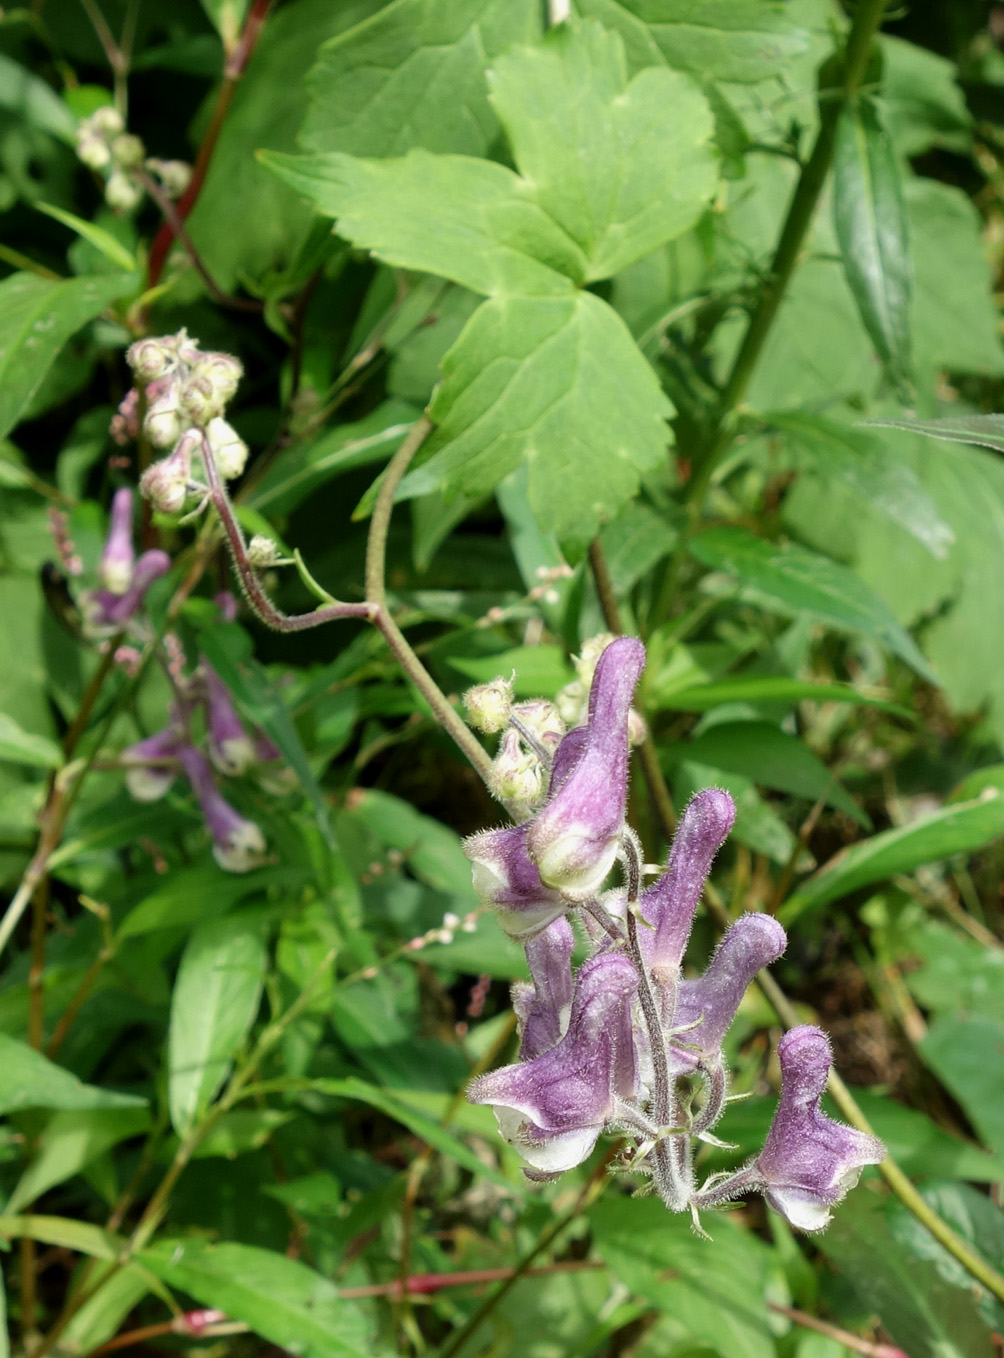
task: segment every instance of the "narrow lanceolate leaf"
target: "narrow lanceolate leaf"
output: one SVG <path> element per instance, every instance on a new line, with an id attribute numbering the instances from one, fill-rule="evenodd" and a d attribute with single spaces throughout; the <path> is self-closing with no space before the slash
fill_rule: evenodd
<path id="1" fill-rule="evenodd" d="M 395 0 L 377 13 L 322 45 L 306 83 L 311 100 L 299 139 L 306 149 L 382 157 L 400 155 L 419 145 L 430 151 L 484 155 L 498 133 L 498 125 L 489 103 L 483 68 L 499 51 L 512 44 L 532 41 L 539 35 L 543 11 L 535 0 Z"/>
<path id="2" fill-rule="evenodd" d="M 65 281 L 47 279 L 31 273 L 16 273 L 0 282 L 0 437 L 5 436 L 15 425 L 65 342 L 79 329 L 135 284 L 130 274 L 105 277 L 83 277 Z"/>
<path id="3" fill-rule="evenodd" d="M 209 1106 L 224 1081 L 258 1011 L 266 961 L 260 916 L 249 911 L 245 917 L 239 915 L 205 922 L 194 931 L 184 951 L 172 998 L 168 1045 L 169 1099 L 172 1124 L 179 1136 L 186 1136 Z"/>
<path id="4" fill-rule="evenodd" d="M 863 322 L 894 384 L 905 390 L 910 376 L 910 301 L 912 276 L 907 223 L 899 164 L 873 99 L 861 98 L 840 113 L 836 131 L 833 190 L 835 226 L 844 270 Z"/>
<path id="5" fill-rule="evenodd" d="M 742 528 L 722 527 L 706 530 L 694 539 L 689 549 L 699 562 L 737 577 L 744 597 L 784 616 L 810 616 L 838 631 L 864 634 L 885 645 L 931 683 L 938 681 L 920 650 L 889 609 L 854 572 L 829 558 L 794 543 L 769 542 Z"/>
<path id="6" fill-rule="evenodd" d="M 1004 414 L 963 414 L 934 420 L 920 420 L 887 418 L 865 421 L 869 426 L 887 427 L 946 441 L 986 447 L 1004 453 Z"/>
<path id="7" fill-rule="evenodd" d="M 779 914 L 785 925 L 806 911 L 847 895 L 860 888 L 901 873 L 909 873 L 923 864 L 942 860 L 957 854 L 972 853 L 1004 835 L 1004 797 L 994 789 L 988 789 L 981 797 L 972 801 L 947 805 L 930 816 L 879 834 L 842 851 L 799 888 Z"/>
<path id="8" fill-rule="evenodd" d="M 429 445 L 435 455 L 402 482 L 401 497 L 416 496 L 439 486 L 449 495 L 486 496 L 525 459 L 528 466 L 529 499 L 538 520 L 562 537 L 589 540 L 602 520 L 611 516 L 636 493 L 642 473 L 660 463 L 670 437 L 665 421 L 674 411 L 617 314 L 592 293 L 579 293 L 563 301 L 502 297 L 488 301 L 476 312 L 443 362 L 444 380 L 430 408 L 437 427 Z"/>
<path id="9" fill-rule="evenodd" d="M 24 731 L 8 714 L 0 712 L 0 759 L 14 763 L 46 768 L 59 768 L 63 761 L 62 753 L 58 745 L 47 737 Z"/>
<path id="10" fill-rule="evenodd" d="M 340 1299 L 336 1285 L 302 1263 L 265 1249 L 234 1243 L 211 1244 L 198 1238 L 164 1239 L 140 1253 L 139 1260 L 172 1288 L 188 1294 L 202 1305 L 223 1311 L 229 1319 L 244 1322 L 258 1335 L 300 1358 L 369 1358 L 376 1350 L 361 1312 L 351 1303 Z"/>
<path id="11" fill-rule="evenodd" d="M 690 78 L 664 68 L 648 68 L 629 81 L 622 39 L 597 23 L 589 21 L 555 27 L 541 45 L 513 48 L 495 62 L 489 76 L 493 104 L 505 128 L 521 175 L 535 187 L 536 200 L 581 247 L 589 260 L 587 280 L 609 277 L 691 227 L 708 204 L 717 184 L 717 158 L 711 143 L 714 122 L 707 100 Z"/>
<path id="12" fill-rule="evenodd" d="M 84 1084 L 67 1070 L 55 1064 L 26 1044 L 6 1034 L 0 1034 L 0 1115 L 28 1108 L 81 1111 L 93 1109 L 135 1108 L 145 1106 L 146 1100 L 140 1097 L 122 1094 Z"/>
<path id="13" fill-rule="evenodd" d="M 567 297 L 586 277 L 586 260 L 580 248 L 535 200 L 532 187 L 506 167 L 486 160 L 414 150 L 401 159 L 366 160 L 339 153 L 293 156 L 270 153 L 259 158 L 324 214 L 335 218 L 339 234 L 391 265 L 440 275 L 482 294 L 514 293 L 529 297 Z"/>

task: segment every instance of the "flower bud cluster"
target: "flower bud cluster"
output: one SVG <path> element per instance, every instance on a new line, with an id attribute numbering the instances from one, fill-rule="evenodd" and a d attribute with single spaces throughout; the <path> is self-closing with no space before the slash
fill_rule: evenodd
<path id="1" fill-rule="evenodd" d="M 707 1140 L 727 1107 L 729 1076 L 722 1045 L 749 984 L 758 971 L 781 956 L 787 943 L 784 929 L 770 916 L 753 912 L 740 916 L 725 935 L 702 975 L 685 978 L 682 966 L 696 910 L 715 856 L 731 831 L 736 811 L 729 793 L 711 787 L 695 796 L 682 815 L 665 870 L 642 892 L 640 846 L 625 820 L 632 697 L 646 658 L 640 641 L 610 637 L 585 648 L 581 663 L 591 669 L 585 721 L 560 735 L 540 705 L 522 721 L 512 703 L 492 785 L 507 792 L 526 754 L 519 742 L 553 739 L 552 751 L 543 757 L 545 790 L 524 822 L 475 835 L 464 843 L 479 900 L 497 911 L 505 931 L 525 945 L 530 982 L 516 982 L 511 993 L 521 1041 L 518 1063 L 476 1078 L 468 1090 L 470 1101 L 494 1106 L 501 1135 L 521 1152 L 531 1179 L 550 1179 L 584 1161 L 604 1131 L 626 1135 L 622 1167 L 648 1175 L 669 1210 L 699 1213 L 755 1191 L 800 1230 L 820 1230 L 864 1165 L 877 1163 L 885 1153 L 879 1141 L 829 1119 L 818 1106 L 832 1062 L 828 1042 L 819 1028 L 795 1028 L 779 1044 L 783 1088 L 775 1118 L 761 1153 L 735 1173 L 714 1175 L 699 1187 L 694 1170 L 694 1145 Z M 581 922 L 588 956 L 574 972 L 575 920 Z M 618 859 L 624 866 L 624 884 L 605 891 L 606 879 Z"/>
<path id="2" fill-rule="evenodd" d="M 101 107 L 78 124 L 76 135 L 76 149 L 79 160 L 96 172 L 109 171 L 105 183 L 105 199 L 109 207 L 120 213 L 131 211 L 143 197 L 144 189 L 139 172 L 144 169 L 155 176 L 167 198 L 176 198 L 183 193 L 191 177 L 191 167 L 180 161 L 166 161 L 146 157 L 144 145 L 140 138 L 126 131 L 122 115 L 111 105 Z"/>
<path id="3" fill-rule="evenodd" d="M 240 361 L 226 353 L 201 350 L 184 329 L 174 335 L 140 340 L 131 345 L 126 355 L 136 383 L 123 400 L 110 428 L 113 436 L 120 444 L 139 434 L 140 388 L 146 398 L 141 430 L 153 448 L 170 451 L 144 472 L 139 488 L 156 510 L 169 514 L 182 512 L 190 495 L 208 493 L 203 480 L 205 456 L 211 456 L 220 477 L 225 481 L 240 477 L 247 462 L 248 447 L 224 417 L 227 405 L 235 394 L 243 371 Z"/>

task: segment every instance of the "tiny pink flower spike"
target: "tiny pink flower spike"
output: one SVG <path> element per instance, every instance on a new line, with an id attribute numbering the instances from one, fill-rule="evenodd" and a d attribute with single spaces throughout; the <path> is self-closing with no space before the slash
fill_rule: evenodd
<path id="1" fill-rule="evenodd" d="M 472 864 L 473 886 L 480 902 L 497 909 L 503 929 L 514 939 L 526 942 L 567 911 L 568 902 L 559 892 L 545 886 L 536 867 L 527 853 L 526 840 L 530 826 L 528 822 L 520 825 L 482 832 L 465 839 L 463 849 Z"/>
<path id="2" fill-rule="evenodd" d="M 135 557 L 132 538 L 132 517 L 133 493 L 129 488 L 122 488 L 115 493 L 111 506 L 109 531 L 98 567 L 98 578 L 103 588 L 115 595 L 124 595 L 132 581 Z"/>
<path id="3" fill-rule="evenodd" d="M 520 1060 L 525 1061 L 541 1055 L 557 1045 L 567 1028 L 573 996 L 571 958 L 574 946 L 574 935 L 570 923 L 562 915 L 526 943 L 526 956 L 533 983 L 515 982 L 512 988 L 512 1003 L 520 1024 L 521 1041 Z"/>
<path id="4" fill-rule="evenodd" d="M 555 1047 L 536 1058 L 486 1074 L 473 1081 L 467 1093 L 470 1102 L 493 1104 L 502 1137 L 517 1148 L 535 1172 L 556 1175 L 585 1161 L 604 1126 L 613 1115 L 617 1099 L 635 1097 L 637 1080 L 631 1029 L 630 1004 L 638 985 L 634 967 L 623 953 L 607 953 L 587 961 L 579 971 L 567 1033 Z"/>
<path id="5" fill-rule="evenodd" d="M 721 1044 L 734 1019 L 748 986 L 758 971 L 778 959 L 785 950 L 787 938 L 783 928 L 773 917 L 760 913 L 748 913 L 735 922 L 722 939 L 704 974 L 696 979 L 680 983 L 674 1026 L 680 1032 L 671 1054 L 682 1069 L 700 1064 L 710 1066 L 721 1060 Z"/>
<path id="6" fill-rule="evenodd" d="M 179 751 L 179 758 L 198 801 L 213 842 L 213 854 L 218 864 L 229 872 L 246 872 L 260 865 L 264 859 L 266 848 L 264 837 L 257 824 L 241 816 L 223 797 L 215 785 L 209 763 L 202 753 L 187 745 Z"/>
<path id="7" fill-rule="evenodd" d="M 610 643 L 598 660 L 590 693 L 588 719 L 581 752 L 566 776 L 564 761 L 559 759 L 558 786 L 531 824 L 526 845 L 545 885 L 559 891 L 571 902 L 585 901 L 597 895 L 620 850 L 625 821 L 629 754 L 628 727 L 632 696 L 645 663 L 645 648 L 636 638 L 622 637 Z"/>
<path id="8" fill-rule="evenodd" d="M 697 906 L 716 854 L 730 833 L 735 820 L 735 805 L 730 795 L 722 789 L 710 788 L 696 794 L 685 809 L 674 838 L 666 872 L 641 896 L 640 909 L 641 917 L 655 928 L 640 930 L 640 940 L 648 962 L 657 975 L 667 979 L 675 976 L 682 962 Z"/>
<path id="9" fill-rule="evenodd" d="M 207 748 L 212 763 L 222 773 L 236 776 L 247 770 L 256 761 L 256 742 L 246 729 L 237 712 L 229 691 L 217 673 L 203 657 L 202 666 L 206 693 Z"/>
<path id="10" fill-rule="evenodd" d="M 185 742 L 182 733 L 172 724 L 160 732 L 128 747 L 121 752 L 120 761 L 125 769 L 125 782 L 130 795 L 139 802 L 151 802 L 159 799 L 168 792 L 177 775 L 180 749 Z"/>
<path id="11" fill-rule="evenodd" d="M 831 1210 L 857 1182 L 862 1166 L 879 1163 L 885 1155 L 881 1141 L 833 1120 L 820 1111 L 820 1100 L 833 1062 L 828 1039 L 820 1029 L 807 1025 L 791 1029 L 782 1039 L 778 1048 L 783 1083 L 777 1110 L 763 1149 L 750 1166 L 769 1205 L 796 1227 L 805 1231 L 819 1231 L 829 1223 Z"/>

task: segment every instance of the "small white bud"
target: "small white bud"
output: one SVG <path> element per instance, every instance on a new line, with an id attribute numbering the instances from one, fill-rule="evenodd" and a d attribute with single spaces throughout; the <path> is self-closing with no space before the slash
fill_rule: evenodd
<path id="1" fill-rule="evenodd" d="M 257 569 L 265 569 L 280 564 L 282 560 L 277 543 L 272 539 L 263 534 L 255 534 L 248 543 L 247 554 L 250 564 Z"/>
<path id="2" fill-rule="evenodd" d="M 566 726 L 555 704 L 545 699 L 538 699 L 514 705 L 512 713 L 545 748 L 553 749 L 565 733 Z"/>
<path id="3" fill-rule="evenodd" d="M 107 144 L 102 138 L 91 135 L 78 135 L 76 146 L 76 152 L 79 160 L 91 169 L 98 170 L 104 169 L 110 162 L 111 154 Z"/>
<path id="4" fill-rule="evenodd" d="M 489 735 L 502 730 L 508 722 L 513 700 L 513 681 L 500 676 L 487 683 L 475 686 L 467 690 L 463 699 L 469 723 L 477 729 Z"/>
<path id="5" fill-rule="evenodd" d="M 167 196 L 172 199 L 180 197 L 186 189 L 191 179 L 192 168 L 188 163 L 178 160 L 166 161 L 151 157 L 146 160 L 146 168 L 158 177 Z"/>
<path id="6" fill-rule="evenodd" d="M 588 685 L 577 679 L 572 681 L 560 690 L 554 699 L 558 712 L 569 728 L 579 725 L 585 717 L 588 701 Z"/>
<path id="7" fill-rule="evenodd" d="M 183 385 L 179 394 L 179 404 L 189 423 L 202 428 L 212 419 L 222 413 L 222 404 L 215 400 L 212 385 L 206 378 L 192 375 Z"/>
<path id="8" fill-rule="evenodd" d="M 629 744 L 633 747 L 641 745 L 647 737 L 647 727 L 644 717 L 633 707 L 629 710 L 628 721 L 628 736 Z"/>
<path id="9" fill-rule="evenodd" d="M 219 405 L 220 413 L 235 393 L 243 373 L 243 367 L 239 360 L 232 356 L 221 352 L 210 352 L 201 356 L 192 374 L 209 383 L 214 399 Z"/>
<path id="10" fill-rule="evenodd" d="M 121 114 L 114 106 L 106 105 L 99 108 L 81 123 L 81 128 L 86 128 L 92 133 L 108 140 L 123 132 L 124 128 L 124 121 Z"/>
<path id="11" fill-rule="evenodd" d="M 111 143 L 111 154 L 117 166 L 124 170 L 134 169 L 142 165 L 145 153 L 145 149 L 141 140 L 134 135 L 122 132 Z"/>
<path id="12" fill-rule="evenodd" d="M 216 417 L 209 421 L 206 431 L 210 448 L 214 456 L 218 472 L 223 479 L 230 480 L 241 475 L 246 465 L 248 454 L 248 447 L 232 427 L 222 418 Z"/>
<path id="13" fill-rule="evenodd" d="M 109 207 L 120 212 L 129 211 L 137 205 L 143 196 L 142 188 L 126 173 L 120 170 L 114 170 L 110 176 L 105 187 L 105 199 Z"/>
<path id="14" fill-rule="evenodd" d="M 164 449 L 172 447 L 178 442 L 184 426 L 181 414 L 179 410 L 176 390 L 173 384 L 167 391 L 150 405 L 144 420 L 144 431 L 151 444 L 155 447 Z"/>
<path id="15" fill-rule="evenodd" d="M 591 684 L 596 665 L 602 653 L 615 639 L 612 633 L 606 632 L 595 635 L 583 642 L 579 656 L 573 658 L 577 675 L 580 680 L 587 688 Z"/>
<path id="16" fill-rule="evenodd" d="M 506 731 L 501 740 L 499 753 L 493 762 L 489 779 L 491 793 L 499 800 L 512 806 L 528 816 L 543 798 L 544 788 L 543 771 L 539 760 L 534 754 L 525 752 L 516 731 L 512 729 Z"/>
<path id="17" fill-rule="evenodd" d="M 149 338 L 137 341 L 131 345 L 127 351 L 126 358 L 135 375 L 145 384 L 163 378 L 169 370 L 172 360 L 172 353 L 163 340 Z"/>

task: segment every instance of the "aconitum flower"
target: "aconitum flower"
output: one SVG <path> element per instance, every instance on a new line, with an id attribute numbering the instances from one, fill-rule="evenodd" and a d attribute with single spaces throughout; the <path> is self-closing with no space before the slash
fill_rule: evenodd
<path id="1" fill-rule="evenodd" d="M 520 1059 L 525 1061 L 541 1055 L 555 1046 L 567 1030 L 573 995 L 571 960 L 574 944 L 574 933 L 566 917 L 559 917 L 526 944 L 526 956 L 533 983 L 514 982 L 511 992 L 512 1005 L 520 1025 L 521 1044 Z"/>
<path id="2" fill-rule="evenodd" d="M 177 775 L 180 749 L 185 742 L 184 734 L 173 724 L 160 732 L 128 747 L 121 752 L 120 761 L 125 770 L 125 782 L 130 795 L 138 802 L 150 802 L 160 799 L 168 792 Z"/>
<path id="3" fill-rule="evenodd" d="M 471 1102 L 493 1104 L 502 1136 L 519 1151 L 534 1170 L 548 1174 L 568 1170 L 588 1158 L 604 1125 L 613 1117 L 619 1099 L 632 1098 L 636 1091 L 636 1075 L 631 1028 L 630 1004 L 638 983 L 635 969 L 624 954 L 608 953 L 586 961 L 579 972 L 567 1032 L 557 1045 L 536 1058 L 489 1073 L 472 1082 L 467 1094 Z"/>
<path id="4" fill-rule="evenodd" d="M 213 854 L 218 864 L 229 872 L 246 872 L 260 865 L 264 860 L 266 849 L 265 839 L 258 825 L 242 816 L 225 800 L 214 782 L 209 764 L 204 755 L 190 746 L 181 749 L 178 756 L 201 808 L 208 829 L 213 841 Z"/>
<path id="5" fill-rule="evenodd" d="M 628 766 L 628 717 L 633 694 L 645 662 L 645 648 L 636 638 L 622 637 L 610 643 L 598 660 L 590 694 L 589 715 L 583 746 L 574 766 L 532 822 L 527 838 L 527 849 L 545 885 L 558 890 L 571 901 L 586 901 L 597 893 L 616 860 L 624 832 Z"/>
<path id="6" fill-rule="evenodd" d="M 561 893 L 544 885 L 537 868 L 527 853 L 526 841 L 530 823 L 480 833 L 465 839 L 463 849 L 472 864 L 473 885 L 479 901 L 498 910 L 501 926 L 516 940 L 529 940 L 567 910 L 568 903 Z"/>
<path id="7" fill-rule="evenodd" d="M 831 1208 L 856 1184 L 863 1166 L 879 1163 L 884 1157 L 884 1147 L 878 1139 L 837 1122 L 822 1113 L 819 1103 L 833 1063 L 829 1043 L 821 1029 L 807 1025 L 791 1029 L 778 1045 L 782 1082 L 777 1112 L 763 1148 L 750 1167 L 768 1203 L 795 1227 L 809 1232 L 823 1229 L 831 1219 Z"/>
<path id="8" fill-rule="evenodd" d="M 137 613 L 150 586 L 170 569 L 171 561 L 166 553 L 158 549 L 152 549 L 139 557 L 135 564 L 127 589 L 119 594 L 106 589 L 87 591 L 80 598 L 85 628 L 93 636 L 107 636 L 123 628 Z"/>
<path id="9" fill-rule="evenodd" d="M 109 531 L 98 566 L 98 577 L 102 586 L 111 593 L 119 595 L 124 594 L 132 581 L 135 559 L 132 537 L 132 516 L 133 494 L 130 489 L 124 488 L 116 491 L 112 501 Z"/>
<path id="10" fill-rule="evenodd" d="M 239 717 L 228 689 L 213 668 L 203 659 L 202 666 L 206 697 L 207 749 L 213 765 L 224 774 L 237 775 L 247 770 L 256 761 L 256 744 Z"/>

